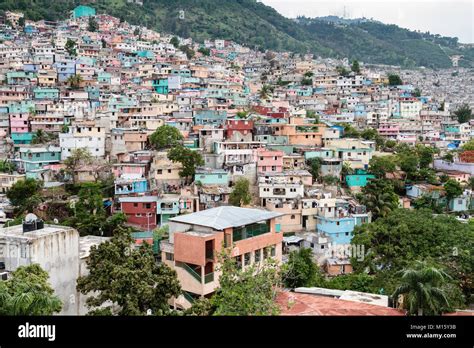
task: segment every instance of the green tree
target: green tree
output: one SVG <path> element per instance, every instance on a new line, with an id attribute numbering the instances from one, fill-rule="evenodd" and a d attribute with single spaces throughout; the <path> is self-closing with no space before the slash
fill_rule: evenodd
<path id="1" fill-rule="evenodd" d="M 85 183 L 82 184 L 78 194 L 78 201 L 75 205 L 75 212 L 74 225 L 80 233 L 82 235 L 101 235 L 103 232 L 104 222 L 106 218 L 106 212 L 104 207 L 102 193 L 99 185 L 95 183 Z"/>
<path id="2" fill-rule="evenodd" d="M 60 299 L 54 295 L 54 291 L 48 281 L 49 275 L 37 264 L 32 264 L 28 266 L 21 266 L 14 271 L 6 281 L 0 281 L 0 315 L 18 315 L 23 316 L 52 315 L 61 311 L 62 307 L 62 303 Z"/>
<path id="3" fill-rule="evenodd" d="M 340 181 L 340 179 L 338 177 L 330 175 L 326 175 L 321 178 L 322 182 L 327 185 L 335 185 L 339 183 Z"/>
<path id="4" fill-rule="evenodd" d="M 273 93 L 273 88 L 271 86 L 267 85 L 263 85 L 259 92 L 259 97 L 264 100 L 268 99 L 270 94 Z"/>
<path id="5" fill-rule="evenodd" d="M 183 45 L 178 48 L 183 52 L 184 52 L 189 60 L 192 59 L 195 55 L 195 51 L 192 49 L 187 45 Z"/>
<path id="6" fill-rule="evenodd" d="M 472 139 L 470 140 L 464 144 L 461 148 L 463 149 L 461 150 L 468 151 L 474 151 L 474 139 Z"/>
<path id="7" fill-rule="evenodd" d="M 423 209 L 416 210 L 398 209 L 389 213 L 386 217 L 380 218 L 372 223 L 358 226 L 354 229 L 354 234 L 351 244 L 363 247 L 365 251 L 363 260 L 353 258 L 351 261 L 355 271 L 360 272 L 367 270 L 374 275 L 374 286 L 385 289 L 385 293 L 392 293 L 399 278 L 397 272 L 410 267 L 415 260 L 431 260 L 447 271 L 453 279 L 452 285 L 461 290 L 467 302 L 474 290 L 473 284 L 474 266 L 472 262 L 472 256 L 474 248 L 474 227 L 457 221 L 454 217 L 445 214 L 433 215 L 433 210 Z"/>
<path id="8" fill-rule="evenodd" d="M 345 274 L 330 278 L 325 284 L 325 287 L 332 289 L 349 290 L 371 293 L 377 292 L 377 289 L 373 285 L 373 276 L 369 275 L 365 273 L 352 273 L 348 274 Z"/>
<path id="9" fill-rule="evenodd" d="M 373 179 L 362 190 L 361 201 L 373 215 L 372 216 L 373 220 L 387 216 L 389 213 L 397 208 L 399 204 L 399 197 L 394 191 L 394 186 L 392 182 L 384 179 Z"/>
<path id="10" fill-rule="evenodd" d="M 18 181 L 14 183 L 7 193 L 7 197 L 12 205 L 16 208 L 17 213 L 21 213 L 27 211 L 31 212 L 38 206 L 41 201 L 41 196 L 40 192 L 42 188 L 42 182 L 36 180 L 31 178 L 26 178 L 28 179 Z"/>
<path id="11" fill-rule="evenodd" d="M 76 43 L 75 41 L 68 38 L 66 44 L 65 43 L 65 48 L 69 55 L 74 56 L 78 55 L 77 54 L 76 47 Z"/>
<path id="12" fill-rule="evenodd" d="M 231 205 L 241 207 L 239 206 L 251 204 L 252 198 L 250 191 L 250 184 L 247 178 L 239 178 L 236 182 L 231 193 L 229 197 L 229 202 Z"/>
<path id="13" fill-rule="evenodd" d="M 321 158 L 315 157 L 316 158 L 311 158 L 306 161 L 306 166 L 307 164 L 308 169 L 311 174 L 313 178 L 313 181 L 317 181 L 318 180 L 320 176 L 321 164 Z"/>
<path id="14" fill-rule="evenodd" d="M 449 163 L 453 163 L 454 161 L 454 154 L 452 152 L 448 152 L 441 158 L 445 161 Z"/>
<path id="15" fill-rule="evenodd" d="M 471 109 L 467 103 L 465 103 L 459 107 L 454 113 L 459 123 L 465 123 L 469 121 L 473 118 L 472 110 Z"/>
<path id="16" fill-rule="evenodd" d="M 185 178 L 187 180 L 194 177 L 196 168 L 200 166 L 204 165 L 204 161 L 200 153 L 196 151 L 190 149 L 183 146 L 176 146 L 168 151 L 168 158 L 172 161 L 181 163 L 183 167 L 179 173 L 180 177 Z"/>
<path id="17" fill-rule="evenodd" d="M 85 165 L 92 163 L 92 156 L 87 148 L 83 148 L 72 149 L 70 156 L 64 160 L 64 163 L 66 167 L 65 171 L 71 178 L 74 185 L 76 182 L 76 172 L 79 167 Z"/>
<path id="18" fill-rule="evenodd" d="M 378 179 L 385 178 L 386 173 L 394 173 L 396 169 L 397 164 L 395 156 L 391 155 L 387 156 L 375 156 L 370 159 L 369 164 L 369 169 L 370 173 L 374 174 Z"/>
<path id="19" fill-rule="evenodd" d="M 232 316 L 277 315 L 279 311 L 278 306 L 275 301 L 278 289 L 281 281 L 277 265 L 269 259 L 265 264 L 258 268 L 254 265 L 252 265 L 243 270 L 237 266 L 235 260 L 230 257 L 228 252 L 223 252 L 220 256 L 220 265 L 218 270 L 222 272 L 219 278 L 220 286 L 211 299 L 211 305 L 215 308 L 214 315 L 221 316 Z"/>
<path id="20" fill-rule="evenodd" d="M 345 67 L 341 66 L 337 66 L 336 69 L 337 73 L 341 76 L 348 76 L 349 74 L 349 72 Z"/>
<path id="21" fill-rule="evenodd" d="M 312 86 L 313 84 L 313 80 L 309 78 L 304 78 L 303 80 L 302 78 L 301 84 L 304 86 Z"/>
<path id="22" fill-rule="evenodd" d="M 32 144 L 44 144 L 51 140 L 50 139 L 49 135 L 44 131 L 41 129 L 40 129 L 36 131 L 34 135 L 33 134 Z"/>
<path id="23" fill-rule="evenodd" d="M 343 123 L 340 125 L 344 127 L 343 136 L 341 137 L 346 138 L 360 138 L 361 135 L 359 131 L 351 125 L 346 123 Z"/>
<path id="24" fill-rule="evenodd" d="M 308 248 L 306 249 L 302 249 L 290 252 L 288 262 L 283 265 L 282 272 L 282 278 L 286 287 L 293 289 L 299 287 L 309 287 L 320 286 L 323 284 L 324 280 L 323 276 L 319 268 L 313 260 L 312 250 Z"/>
<path id="25" fill-rule="evenodd" d="M 408 268 L 402 271 L 400 283 L 392 296 L 396 301 L 400 295 L 403 297 L 403 307 L 407 310 L 410 315 L 439 315 L 443 306 L 449 306 L 448 301 L 443 288 L 450 277 L 443 271 L 434 267 L 430 266 L 423 262 L 417 262 L 413 268 Z"/>
<path id="26" fill-rule="evenodd" d="M 8 173 L 12 174 L 15 169 L 15 165 L 10 161 L 6 159 L 4 160 L 0 160 L 0 172 L 3 173 Z"/>
<path id="27" fill-rule="evenodd" d="M 66 81 L 70 88 L 74 90 L 78 90 L 80 87 L 83 80 L 82 76 L 80 74 L 76 74 L 68 77 L 68 78 Z"/>
<path id="28" fill-rule="evenodd" d="M 95 19 L 94 17 L 90 16 L 88 21 L 88 25 L 87 30 L 91 32 L 95 32 L 99 29 L 99 25 Z"/>
<path id="29" fill-rule="evenodd" d="M 388 77 L 390 86 L 394 86 L 403 85 L 403 81 L 401 79 L 399 75 L 395 74 L 389 74 Z"/>
<path id="30" fill-rule="evenodd" d="M 199 52 L 205 56 L 210 56 L 210 54 L 211 52 L 209 48 L 202 47 L 197 51 Z"/>
<path id="31" fill-rule="evenodd" d="M 448 200 L 449 201 L 462 195 L 463 191 L 463 190 L 459 182 L 453 179 L 449 179 L 444 185 L 444 189 Z"/>
<path id="32" fill-rule="evenodd" d="M 163 125 L 158 128 L 154 133 L 149 136 L 149 141 L 151 145 L 154 149 L 159 150 L 167 148 L 171 148 L 180 145 L 183 137 L 180 131 L 175 127 L 167 125 Z"/>
<path id="33" fill-rule="evenodd" d="M 92 247 L 87 265 L 89 270 L 89 275 L 78 278 L 77 289 L 84 295 L 93 293 L 94 295 L 88 298 L 86 302 L 91 314 L 115 314 L 112 307 L 98 308 L 108 303 L 115 303 L 119 308 L 117 314 L 123 316 L 134 316 L 147 315 L 149 310 L 154 315 L 166 315 L 170 313 L 170 307 L 168 301 L 173 297 L 179 297 L 181 290 L 176 272 L 163 263 L 156 263 L 152 248 L 148 243 L 144 243 L 138 248 L 133 247 L 134 242 L 129 230 L 119 228 L 114 234 L 111 240 Z"/>
<path id="34" fill-rule="evenodd" d="M 355 60 L 352 62 L 351 71 L 356 73 L 357 74 L 361 73 L 360 72 L 360 66 L 358 61 L 356 60 Z"/>
<path id="35" fill-rule="evenodd" d="M 178 37 L 175 36 L 171 38 L 170 43 L 171 44 L 176 48 L 178 48 L 180 43 L 180 39 L 179 41 Z"/>
<path id="36" fill-rule="evenodd" d="M 419 88 L 415 88 L 414 92 L 413 93 L 414 96 L 419 98 L 420 97 L 421 97 L 422 92 Z"/>
<path id="37" fill-rule="evenodd" d="M 434 159 L 434 154 L 438 151 L 435 148 L 418 144 L 417 144 L 415 148 L 415 152 L 417 155 L 419 159 L 419 167 L 422 168 L 427 168 L 432 164 Z"/>

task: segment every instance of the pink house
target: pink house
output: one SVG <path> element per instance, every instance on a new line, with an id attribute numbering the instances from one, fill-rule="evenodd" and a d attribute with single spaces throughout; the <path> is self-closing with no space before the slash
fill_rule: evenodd
<path id="1" fill-rule="evenodd" d="M 142 177 L 146 177 L 147 173 L 147 164 L 135 163 L 121 163 L 117 164 L 113 164 L 113 173 L 115 178 L 119 178 L 123 176 L 123 175 L 128 176 L 132 175 L 135 176 Z"/>
<path id="2" fill-rule="evenodd" d="M 275 173 L 281 173 L 283 170 L 283 160 L 284 152 L 280 151 L 273 151 L 262 148 L 257 150 L 256 154 L 257 156 L 257 172 L 260 174 L 272 172 Z"/>
<path id="3" fill-rule="evenodd" d="M 382 136 L 390 138 L 397 138 L 397 137 L 399 134 L 399 126 L 394 124 L 386 123 L 382 124 L 379 125 L 378 131 L 380 135 L 381 136 Z"/>
<path id="4" fill-rule="evenodd" d="M 10 114 L 10 124 L 11 132 L 14 133 L 27 133 L 29 130 L 29 124 L 28 119 L 29 115 L 27 114 L 22 114 L 19 113 L 15 114 Z"/>

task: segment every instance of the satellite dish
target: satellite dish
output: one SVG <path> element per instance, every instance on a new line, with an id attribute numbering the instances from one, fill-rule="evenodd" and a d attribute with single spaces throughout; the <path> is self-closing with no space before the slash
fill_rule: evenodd
<path id="1" fill-rule="evenodd" d="M 60 223 L 59 222 L 57 218 L 56 218 L 52 221 L 56 224 Z"/>

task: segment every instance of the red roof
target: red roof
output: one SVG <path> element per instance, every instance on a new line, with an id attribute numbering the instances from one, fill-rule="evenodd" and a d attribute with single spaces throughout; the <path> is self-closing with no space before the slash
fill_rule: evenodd
<path id="1" fill-rule="evenodd" d="M 289 292 L 280 292 L 277 297 L 277 301 L 281 311 L 281 315 L 292 316 L 300 316 L 304 315 L 311 316 L 404 316 L 403 312 L 393 308 L 379 306 L 377 305 L 363 303 L 337 299 L 338 298 L 317 295 Z"/>

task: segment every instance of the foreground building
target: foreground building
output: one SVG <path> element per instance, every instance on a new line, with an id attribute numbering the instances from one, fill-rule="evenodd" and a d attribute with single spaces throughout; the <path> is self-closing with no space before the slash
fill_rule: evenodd
<path id="1" fill-rule="evenodd" d="M 172 218 L 169 223 L 170 231 L 169 241 L 161 241 L 162 259 L 164 263 L 176 270 L 184 295 L 175 301 L 175 306 L 183 308 L 189 308 L 195 299 L 212 294 L 219 285 L 219 265 L 218 254 L 225 248 L 231 248 L 231 255 L 236 261 L 239 267 L 243 268 L 253 265 L 262 263 L 270 257 L 279 263 L 282 259 L 282 247 L 283 235 L 277 231 L 276 220 L 281 214 L 258 209 L 241 208 L 230 206 L 220 207 Z"/>

